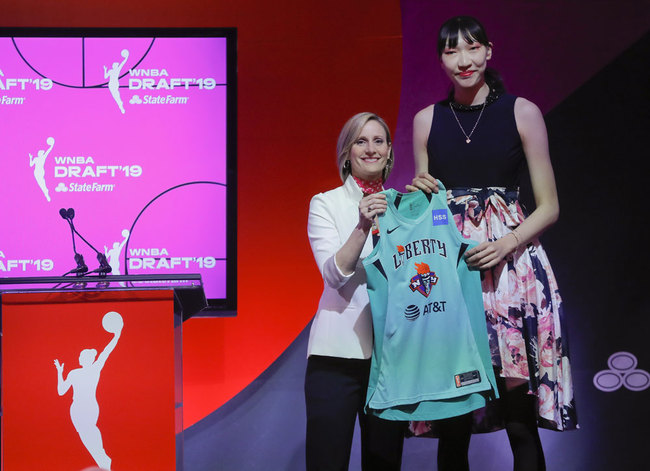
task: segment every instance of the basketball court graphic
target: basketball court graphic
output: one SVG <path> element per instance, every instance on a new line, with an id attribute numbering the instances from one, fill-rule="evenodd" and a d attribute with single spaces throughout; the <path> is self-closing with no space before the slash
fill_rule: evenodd
<path id="1" fill-rule="evenodd" d="M 119 70 L 115 77 L 115 81 L 125 77 L 130 69 L 139 67 L 155 43 L 155 38 L 97 38 L 93 37 L 71 38 L 47 38 L 47 42 L 40 38 L 17 38 L 12 40 L 15 51 L 24 63 L 39 77 L 51 80 L 53 84 L 62 87 L 87 89 L 110 88 L 110 80 L 103 70 L 109 64 L 108 70 L 113 70 L 117 57 Z M 122 56 L 123 52 L 127 50 L 127 57 Z"/>
<path id="2" fill-rule="evenodd" d="M 100 407 L 97 401 L 96 393 L 101 373 L 110 355 L 117 345 L 121 335 L 124 323 L 121 315 L 114 310 L 105 314 L 102 319 L 102 327 L 114 336 L 97 357 L 97 350 L 88 348 L 81 351 L 79 358 L 80 367 L 69 371 L 64 379 L 64 364 L 55 359 L 54 364 L 57 371 L 57 391 L 60 397 L 66 395 L 69 389 L 73 389 L 73 396 L 70 408 L 70 418 L 82 442 L 99 467 L 107 470 L 111 469 L 111 459 L 104 450 L 101 432 L 96 424 L 100 414 Z"/>
<path id="3" fill-rule="evenodd" d="M 16 51 L 29 68 L 44 79 L 50 80 L 56 86 L 85 89 L 108 88 L 111 96 L 122 114 L 126 114 L 120 91 L 120 79 L 128 75 L 131 68 L 136 68 L 154 44 L 156 38 L 135 38 L 127 40 L 112 38 L 50 38 L 45 45 L 42 40 L 36 43 L 33 38 L 13 38 Z M 125 48 L 120 49 L 116 41 L 127 42 L 131 50 L 137 51 L 138 59 L 129 61 L 131 55 L 130 50 Z M 98 57 L 104 61 L 101 67 L 97 62 Z M 55 54 L 56 61 L 52 61 L 51 54 Z M 115 60 L 119 52 L 119 61 Z M 128 61 L 129 67 L 125 67 Z"/>

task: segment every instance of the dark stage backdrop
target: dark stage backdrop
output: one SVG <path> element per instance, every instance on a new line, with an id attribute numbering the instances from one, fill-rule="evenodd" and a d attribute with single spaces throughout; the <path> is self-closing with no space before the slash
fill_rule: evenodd
<path id="1" fill-rule="evenodd" d="M 643 37 L 548 114 L 547 121 L 562 208 L 561 222 L 545 236 L 546 246 L 554 256 L 558 281 L 563 288 L 566 308 L 571 314 L 569 322 L 574 374 L 581 427 L 570 455 L 576 469 L 643 469 L 648 466 L 645 451 L 650 436 L 644 424 L 650 398 L 650 350 L 647 343 L 650 327 L 647 266 L 649 258 L 644 248 L 647 228 L 644 193 L 648 185 L 647 161 L 649 154 L 644 141 L 650 127 L 650 85 L 647 60 L 650 55 L 650 33 Z"/>
<path id="2" fill-rule="evenodd" d="M 384 116 L 395 133 L 396 169 L 388 184 L 401 190 L 412 176 L 411 121 L 415 112 L 445 95 L 446 83 L 435 57 L 435 36 L 440 23 L 453 14 L 474 14 L 484 22 L 495 45 L 493 66 L 501 71 L 510 90 L 537 103 L 546 115 L 562 210 L 560 222 L 542 238 L 558 277 L 568 319 L 580 430 L 562 433 L 542 432 L 549 470 L 644 469 L 648 389 L 643 385 L 650 367 L 645 338 L 649 329 L 643 236 L 645 227 L 643 164 L 648 155 L 644 139 L 648 128 L 648 23 L 650 4 L 646 1 L 509 0 L 485 1 L 368 0 L 321 3 L 295 0 L 273 3 L 251 0 L 233 2 L 118 0 L 108 3 L 77 0 L 0 2 L 4 26 L 233 26 L 239 29 L 239 179 L 238 183 L 239 317 L 231 319 L 195 319 L 184 324 L 186 456 L 189 471 L 304 470 L 304 404 L 302 391 L 308 323 L 315 310 L 322 283 L 311 256 L 306 236 L 307 207 L 311 195 L 338 185 L 334 160 L 335 137 L 344 121 L 357 111 L 372 110 Z M 469 456 L 473 470 L 509 470 L 511 458 L 504 432 L 474 436 Z M 436 440 L 412 439 L 406 441 L 403 470 L 435 469 Z M 358 445 L 354 447 L 351 469 L 359 469 Z"/>

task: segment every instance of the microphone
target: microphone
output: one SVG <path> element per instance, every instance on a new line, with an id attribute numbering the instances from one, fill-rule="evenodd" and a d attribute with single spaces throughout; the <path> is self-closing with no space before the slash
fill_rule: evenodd
<path id="1" fill-rule="evenodd" d="M 82 255 L 78 253 L 76 253 L 74 259 L 75 257 L 75 261 L 77 264 L 77 268 L 73 269 L 68 273 L 76 273 L 78 277 L 82 275 L 88 271 L 88 267 L 85 263 Z"/>
<path id="2" fill-rule="evenodd" d="M 97 254 L 97 258 L 100 264 L 100 266 L 96 269 L 91 272 L 92 273 L 96 272 L 100 274 L 100 276 L 104 276 L 107 274 L 112 272 L 112 268 L 108 262 L 108 261 L 105 254 L 98 252 Z"/>
<path id="3" fill-rule="evenodd" d="M 96 253 L 97 259 L 100 264 L 98 268 L 87 273 L 98 273 L 102 278 L 112 271 L 112 268 L 108 262 L 105 254 L 99 251 L 82 236 L 76 229 L 72 220 L 75 216 L 75 212 L 73 208 L 68 208 L 66 211 L 63 207 L 59 212 L 62 217 L 68 221 L 73 232 L 73 247 L 74 245 L 74 233 L 78 236 Z"/>
<path id="4" fill-rule="evenodd" d="M 74 255 L 75 262 L 77 267 L 65 273 L 63 276 L 73 273 L 79 277 L 84 275 L 88 270 L 88 268 L 83 259 L 83 255 L 77 252 L 76 249 L 75 237 L 74 236 L 75 233 L 72 222 L 72 218 L 74 217 L 74 209 L 66 210 L 62 208 L 58 211 L 62 218 L 66 220 L 70 225 Z"/>

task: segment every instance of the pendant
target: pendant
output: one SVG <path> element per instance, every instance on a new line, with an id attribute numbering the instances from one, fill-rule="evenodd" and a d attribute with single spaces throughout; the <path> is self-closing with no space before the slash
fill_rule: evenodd
<path id="1" fill-rule="evenodd" d="M 466 144 L 467 142 L 469 144 L 471 141 L 472 140 L 468 137 L 466 140 Z"/>

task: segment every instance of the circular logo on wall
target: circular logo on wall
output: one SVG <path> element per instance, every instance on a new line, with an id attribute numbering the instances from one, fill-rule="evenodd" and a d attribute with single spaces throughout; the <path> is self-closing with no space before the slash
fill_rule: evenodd
<path id="1" fill-rule="evenodd" d="M 609 357 L 607 362 L 609 369 L 600 371 L 595 375 L 593 381 L 596 388 L 605 392 L 611 392 L 616 390 L 623 386 L 632 391 L 641 391 L 647 389 L 650 385 L 650 375 L 646 370 L 636 368 L 638 362 L 636 356 L 628 352 L 616 352 Z"/>

